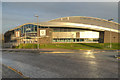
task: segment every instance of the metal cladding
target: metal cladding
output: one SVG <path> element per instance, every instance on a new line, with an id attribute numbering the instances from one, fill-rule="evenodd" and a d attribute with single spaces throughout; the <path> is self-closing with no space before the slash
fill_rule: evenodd
<path id="1" fill-rule="evenodd" d="M 56 19 L 51 20 L 49 21 L 37 23 L 28 23 L 15 27 L 15 28 L 8 31 L 4 34 L 5 40 L 5 42 L 9 42 L 24 43 L 28 42 L 33 43 L 54 43 L 58 42 L 62 43 L 65 42 L 79 43 L 83 42 L 84 43 L 89 42 L 89 43 L 93 42 L 102 43 L 110 43 L 110 42 L 114 43 L 118 43 L 119 38 L 118 35 L 120 31 L 118 29 L 120 28 L 120 24 L 117 23 L 110 20 L 110 19 L 108 20 L 97 18 L 81 16 L 73 16 L 69 17 L 64 17 Z"/>
<path id="2" fill-rule="evenodd" d="M 108 30 L 112 29 L 114 32 L 114 30 L 117 31 L 119 29 L 120 25 L 120 24 L 119 24 L 115 22 L 103 19 L 90 17 L 78 16 L 74 16 L 70 17 L 66 17 L 55 19 L 47 22 L 52 22 L 56 24 L 59 24 L 61 21 L 61 24 L 75 27 L 79 27 L 92 29 L 99 30 Z"/>
<path id="3" fill-rule="evenodd" d="M 40 24 L 34 23 L 27 23 L 22 25 L 31 24 L 34 24 L 42 26 L 53 27 L 63 27 L 78 28 L 91 29 L 101 31 L 110 31 L 110 30 L 114 32 L 119 32 L 118 29 L 120 28 L 120 24 L 119 24 L 115 22 L 103 19 L 90 17 L 78 16 L 74 16 L 70 17 L 66 17 L 50 20 L 52 21 L 42 22 L 38 23 Z M 19 26 L 15 28 L 10 30 L 10 31 L 18 28 L 22 26 L 23 25 Z"/>

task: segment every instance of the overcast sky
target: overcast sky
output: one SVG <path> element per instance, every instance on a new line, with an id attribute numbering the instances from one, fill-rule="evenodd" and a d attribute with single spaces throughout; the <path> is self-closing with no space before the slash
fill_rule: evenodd
<path id="1" fill-rule="evenodd" d="M 117 22 L 118 20 L 118 3 L 116 2 L 3 2 L 2 5 L 2 15 L 3 27 L 2 31 L 4 32 L 17 26 L 22 24 L 32 22 L 36 22 L 36 18 L 34 16 L 35 14 L 39 15 L 39 22 L 49 21 L 49 20 L 58 18 L 62 17 L 71 16 L 87 16 L 100 18 L 107 19 L 114 18 L 114 21 Z"/>

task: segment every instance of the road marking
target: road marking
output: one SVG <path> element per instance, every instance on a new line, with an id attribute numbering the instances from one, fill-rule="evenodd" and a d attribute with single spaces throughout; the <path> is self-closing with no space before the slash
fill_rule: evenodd
<path id="1" fill-rule="evenodd" d="M 21 72 L 11 67 L 4 64 L 2 65 L 5 66 L 11 70 L 15 72 L 24 78 L 30 78 L 25 76 L 21 73 Z"/>

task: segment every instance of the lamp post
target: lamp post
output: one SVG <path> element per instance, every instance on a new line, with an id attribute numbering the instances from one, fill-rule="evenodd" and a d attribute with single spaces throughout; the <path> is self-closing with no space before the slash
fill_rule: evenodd
<path id="1" fill-rule="evenodd" d="M 38 20 L 39 16 L 37 15 L 34 16 L 37 17 L 37 33 L 38 31 Z M 37 47 L 39 50 L 39 43 L 38 41 Z M 38 38 L 38 40 L 39 40 L 39 39 Z"/>
<path id="2" fill-rule="evenodd" d="M 110 29 L 110 48 L 112 48 L 111 41 L 111 26 Z M 110 21 L 115 20 L 112 18 L 110 19 L 107 20 Z"/>

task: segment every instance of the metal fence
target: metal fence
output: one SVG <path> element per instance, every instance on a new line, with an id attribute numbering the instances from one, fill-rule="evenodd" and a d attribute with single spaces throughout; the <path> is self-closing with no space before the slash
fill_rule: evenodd
<path id="1" fill-rule="evenodd" d="M 15 46 L 19 46 L 21 44 L 19 43 L 9 42 L 11 43 L 3 43 L 2 46 L 4 48 L 11 48 Z"/>

